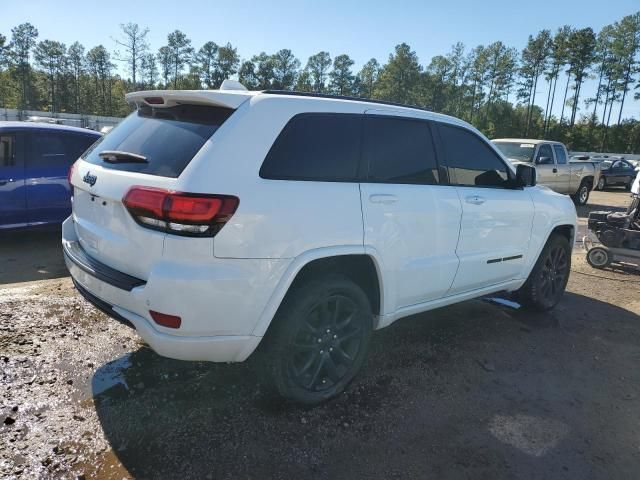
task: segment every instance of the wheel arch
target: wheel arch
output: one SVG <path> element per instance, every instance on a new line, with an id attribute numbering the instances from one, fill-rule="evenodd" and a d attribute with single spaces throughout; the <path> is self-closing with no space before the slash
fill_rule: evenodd
<path id="1" fill-rule="evenodd" d="M 595 179 L 594 175 L 588 175 L 584 177 L 583 177 L 581 181 L 581 184 L 585 182 L 587 182 L 591 185 L 592 189 L 595 185 L 594 183 Z"/>
<path id="2" fill-rule="evenodd" d="M 568 241 L 571 247 L 574 245 L 575 239 L 575 226 L 570 224 L 561 224 L 554 227 L 549 234 L 546 239 L 545 244 L 547 243 L 552 234 L 559 234 L 565 237 Z"/>
<path id="3" fill-rule="evenodd" d="M 283 276 L 267 305 L 263 311 L 253 332 L 254 336 L 264 336 L 277 312 L 287 295 L 311 276 L 328 272 L 344 274 L 362 288 L 369 299 L 374 316 L 374 330 L 376 327 L 383 308 L 383 289 L 380 266 L 376 259 L 373 255 L 364 252 L 363 247 L 336 247 L 324 249 L 318 249 L 305 253 L 294 259 Z"/>

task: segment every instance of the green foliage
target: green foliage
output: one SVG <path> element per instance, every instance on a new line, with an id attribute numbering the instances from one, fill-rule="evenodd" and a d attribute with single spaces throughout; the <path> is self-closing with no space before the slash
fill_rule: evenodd
<path id="1" fill-rule="evenodd" d="M 87 50 L 78 41 L 68 47 L 54 40 L 38 41 L 38 30 L 29 23 L 18 25 L 7 35 L 0 34 L 0 107 L 107 115 L 126 115 L 131 109 L 123 100 L 127 92 L 142 89 L 182 88 L 187 89 L 218 88 L 223 80 L 235 76 L 249 89 L 278 89 L 351 95 L 415 105 L 461 118 L 472 123 L 490 137 L 532 137 L 562 140 L 575 150 L 598 151 L 640 152 L 640 120 L 621 118 L 625 102 L 640 100 L 640 15 L 639 11 L 605 27 L 596 35 L 590 27 L 578 29 L 565 25 L 553 34 L 547 29 L 530 36 L 521 53 L 499 41 L 466 50 L 462 43 L 456 43 L 447 54 L 435 56 L 423 64 L 407 43 L 398 44 L 383 66 L 373 57 L 354 73 L 354 60 L 345 53 L 332 58 L 329 52 L 321 51 L 309 57 L 303 69 L 292 50 L 284 48 L 274 53 L 262 52 L 241 61 L 237 49 L 229 43 L 222 45 L 209 40 L 196 50 L 185 33 L 176 30 L 168 35 L 166 44 L 152 54 L 146 39 L 149 30 L 134 23 L 123 24 L 113 52 L 100 45 Z M 596 78 L 598 88 L 592 98 L 585 98 L 580 89 L 587 78 Z M 116 74 L 113 60 L 124 62 L 129 79 Z M 561 108 L 553 108 L 561 96 Z"/>
<path id="2" fill-rule="evenodd" d="M 335 56 L 333 64 L 333 68 L 329 75 L 330 80 L 329 85 L 329 89 L 333 94 L 351 96 L 354 92 L 354 85 L 355 77 L 351 69 L 355 62 L 346 54 Z"/>
<path id="3" fill-rule="evenodd" d="M 305 70 L 308 72 L 309 77 L 312 87 L 312 91 L 317 92 L 326 92 L 326 82 L 328 77 L 329 69 L 331 65 L 331 58 L 329 53 L 325 51 L 322 51 L 309 57 Z"/>
<path id="4" fill-rule="evenodd" d="M 390 55 L 388 63 L 381 68 L 374 90 L 374 97 L 400 103 L 411 104 L 420 104 L 421 94 L 420 83 L 422 67 L 419 65 L 417 54 L 412 50 L 408 44 L 403 43 L 395 47 L 395 53 Z"/>

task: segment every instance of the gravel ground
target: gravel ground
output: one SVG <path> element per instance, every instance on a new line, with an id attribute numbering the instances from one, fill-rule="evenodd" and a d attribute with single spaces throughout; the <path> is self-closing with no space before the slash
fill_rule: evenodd
<path id="1" fill-rule="evenodd" d="M 529 314 L 511 304 L 489 299 L 471 301 L 408 318 L 376 333 L 368 363 L 348 391 L 335 400 L 314 409 L 305 409 L 283 402 L 258 386 L 254 362 L 231 365 L 180 362 L 159 357 L 139 341 L 134 331 L 108 319 L 83 301 L 73 288 L 60 260 L 57 232 L 11 235 L 0 241 L 0 471 L 2 478 L 181 478 L 518 478 L 637 478 L 640 465 L 640 278 L 632 268 L 598 271 L 591 269 L 577 249 L 567 294 L 551 314 Z M 627 205 L 628 197 L 624 192 L 594 192 L 590 208 Z"/>

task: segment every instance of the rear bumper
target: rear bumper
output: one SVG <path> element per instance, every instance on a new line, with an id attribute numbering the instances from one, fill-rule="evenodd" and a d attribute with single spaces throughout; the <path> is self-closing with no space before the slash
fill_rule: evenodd
<path id="1" fill-rule="evenodd" d="M 262 337 L 250 335 L 264 306 L 254 305 L 247 311 L 247 301 L 239 305 L 233 304 L 237 299 L 225 294 L 230 275 L 225 275 L 225 264 L 221 265 L 217 273 L 222 282 L 216 292 L 215 284 L 202 279 L 199 271 L 192 272 L 188 266 L 181 269 L 172 268 L 173 276 L 162 274 L 162 265 L 158 275 L 152 273 L 146 282 L 116 271 L 92 258 L 82 249 L 75 232 L 72 217 L 63 222 L 62 240 L 66 265 L 80 294 L 97 308 L 116 320 L 133 327 L 144 341 L 160 355 L 174 359 L 195 361 L 232 362 L 244 361 L 256 348 Z M 176 331 L 155 324 L 148 313 L 150 309 L 181 316 L 184 325 Z M 230 319 L 239 331 L 246 330 L 247 334 L 228 333 Z M 238 312 L 237 318 L 219 317 L 218 313 L 225 314 L 233 309 Z M 242 281 L 242 277 L 238 278 L 238 271 L 234 268 L 232 281 Z M 209 291 L 208 297 L 202 298 L 203 291 Z M 191 277 L 190 282 L 184 277 Z"/>

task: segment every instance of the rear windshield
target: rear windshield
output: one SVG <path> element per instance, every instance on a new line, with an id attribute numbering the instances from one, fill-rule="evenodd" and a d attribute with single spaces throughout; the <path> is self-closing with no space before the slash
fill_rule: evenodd
<path id="1" fill-rule="evenodd" d="M 197 105 L 179 105 L 173 107 L 165 108 L 142 106 L 126 118 L 115 128 L 85 152 L 83 159 L 91 163 L 111 169 L 135 172 L 168 177 L 178 177 L 205 143 L 234 111 L 228 108 Z M 100 152 L 116 151 L 145 156 L 147 162 L 127 161 L 126 157 L 119 158 L 117 162 L 106 162 L 100 156 Z"/>

